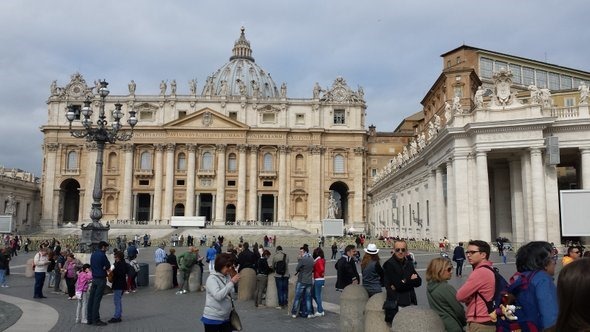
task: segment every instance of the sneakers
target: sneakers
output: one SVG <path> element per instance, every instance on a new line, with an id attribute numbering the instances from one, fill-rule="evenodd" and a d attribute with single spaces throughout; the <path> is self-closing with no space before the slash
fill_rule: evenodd
<path id="1" fill-rule="evenodd" d="M 9 288 L 9 286 L 7 285 L 3 285 L 0 287 L 5 288 Z"/>
<path id="2" fill-rule="evenodd" d="M 292 314 L 291 317 L 293 318 L 297 318 L 297 315 L 296 314 Z"/>
<path id="3" fill-rule="evenodd" d="M 108 322 L 109 323 L 118 323 L 122 321 L 121 318 L 113 318 L 115 317 L 111 318 Z"/>
<path id="4" fill-rule="evenodd" d="M 283 309 L 282 306 L 276 306 L 275 308 L 281 310 L 279 309 Z"/>
<path id="5" fill-rule="evenodd" d="M 185 289 L 181 290 L 180 290 L 175 293 L 178 295 L 187 293 L 187 290 L 183 290 Z"/>
<path id="6" fill-rule="evenodd" d="M 314 317 L 321 317 L 325 316 L 325 312 L 316 312 L 314 315 Z"/>

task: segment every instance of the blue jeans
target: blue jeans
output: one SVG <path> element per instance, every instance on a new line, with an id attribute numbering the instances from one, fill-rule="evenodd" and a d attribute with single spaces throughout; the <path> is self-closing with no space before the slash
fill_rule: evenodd
<path id="1" fill-rule="evenodd" d="M 285 276 L 286 277 L 275 277 L 275 281 L 277 289 L 278 301 L 280 306 L 284 306 L 288 305 L 288 282 L 289 278 Z"/>
<path id="2" fill-rule="evenodd" d="M 115 309 L 113 318 L 115 318 L 120 319 L 122 315 L 122 301 L 123 291 L 125 291 L 121 289 L 117 289 L 112 291 L 114 292 L 113 297 Z"/>
<path id="3" fill-rule="evenodd" d="M 300 304 L 301 297 L 305 297 L 304 298 L 306 305 L 306 312 L 302 313 L 305 316 L 309 315 L 312 311 L 311 292 L 312 284 L 304 284 L 297 281 L 294 300 L 292 309 L 291 311 L 292 315 L 296 315 L 298 313 Z"/>
<path id="4" fill-rule="evenodd" d="M 37 298 L 43 297 L 43 291 L 42 293 L 44 282 L 45 282 L 46 274 L 45 272 L 35 272 L 35 278 L 34 293 L 34 297 Z"/>
<path id="5" fill-rule="evenodd" d="M 2 286 L 6 285 L 6 269 L 0 269 L 0 286 Z"/>
<path id="6" fill-rule="evenodd" d="M 92 283 L 90 290 L 88 304 L 87 313 L 87 318 L 89 323 L 95 323 L 100 321 L 100 305 L 104 292 L 106 285 L 106 278 L 93 278 Z"/>
<path id="7" fill-rule="evenodd" d="M 314 282 L 312 288 L 312 299 L 316 302 L 317 308 L 317 312 L 321 313 L 325 311 L 324 310 L 322 304 L 322 290 L 325 283 L 325 280 L 314 280 Z"/>

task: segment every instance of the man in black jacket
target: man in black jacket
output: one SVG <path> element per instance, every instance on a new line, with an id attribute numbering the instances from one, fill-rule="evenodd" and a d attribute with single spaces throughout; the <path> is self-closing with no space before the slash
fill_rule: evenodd
<path id="1" fill-rule="evenodd" d="M 397 306 L 404 307 L 411 305 L 417 305 L 417 300 L 415 288 L 420 287 L 422 280 L 415 270 L 414 265 L 406 259 L 407 247 L 407 243 L 403 240 L 396 240 L 394 243 L 394 248 L 392 257 L 384 263 L 383 267 L 384 273 L 384 280 L 387 296 L 387 301 L 397 301 Z M 398 309 L 385 309 L 386 314 L 385 321 L 391 323 Z"/>
<path id="2" fill-rule="evenodd" d="M 337 262 L 335 266 L 337 273 L 336 290 L 341 291 L 347 286 L 353 283 L 355 284 L 359 284 L 359 275 L 357 270 L 355 261 L 354 257 L 356 252 L 356 247 L 353 245 L 348 245 L 345 249 L 345 253 Z"/>
<path id="3" fill-rule="evenodd" d="M 249 248 L 249 244 L 250 243 L 246 242 L 243 245 L 243 250 L 238 256 L 238 261 L 239 267 L 238 272 L 239 272 L 245 268 L 251 268 L 255 270 L 256 264 L 258 258 L 255 253 L 252 252 Z"/>

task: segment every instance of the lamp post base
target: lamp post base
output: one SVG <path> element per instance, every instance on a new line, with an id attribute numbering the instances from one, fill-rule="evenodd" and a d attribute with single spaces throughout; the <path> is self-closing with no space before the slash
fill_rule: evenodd
<path id="1" fill-rule="evenodd" d="M 108 231 L 110 230 L 110 226 L 104 226 L 99 223 L 92 223 L 88 225 L 82 225 L 81 228 L 82 232 L 80 240 L 80 247 L 79 249 L 81 253 L 87 252 L 91 252 L 95 250 L 100 242 L 103 241 L 108 242 Z"/>

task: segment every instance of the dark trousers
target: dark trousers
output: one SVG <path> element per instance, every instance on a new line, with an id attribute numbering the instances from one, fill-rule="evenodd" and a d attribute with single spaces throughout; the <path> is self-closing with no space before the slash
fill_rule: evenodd
<path id="1" fill-rule="evenodd" d="M 104 292 L 106 285 L 106 278 L 93 278 L 92 285 L 90 289 L 88 305 L 87 311 L 88 323 L 97 323 L 100 319 L 100 305 Z"/>
<path id="2" fill-rule="evenodd" d="M 173 287 L 178 287 L 178 279 L 177 281 L 178 268 L 175 266 L 173 266 L 172 271 L 172 275 Z"/>
<path id="3" fill-rule="evenodd" d="M 280 306 L 287 306 L 288 304 L 288 285 L 289 279 L 286 275 L 285 277 L 275 277 L 275 281 L 277 289 L 278 301 Z"/>
<path id="4" fill-rule="evenodd" d="M 456 263 L 457 264 L 456 269 L 456 276 L 461 276 L 462 274 L 462 272 L 464 260 L 457 260 Z"/>
<path id="5" fill-rule="evenodd" d="M 70 297 L 74 297 L 75 295 L 75 285 L 76 279 L 74 278 L 65 277 L 66 284 L 67 286 L 68 296 Z"/>
<path id="6" fill-rule="evenodd" d="M 232 330 L 233 330 L 229 321 L 218 325 L 214 325 L 204 324 L 205 332 L 232 332 Z"/>
<path id="7" fill-rule="evenodd" d="M 43 291 L 42 293 L 44 282 L 45 282 L 46 274 L 45 272 L 35 272 L 35 277 L 34 294 L 34 298 L 38 298 L 43 297 Z"/>

